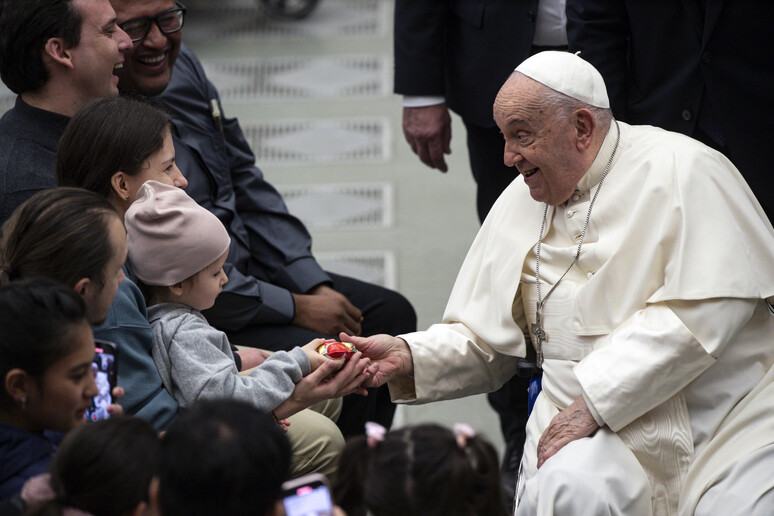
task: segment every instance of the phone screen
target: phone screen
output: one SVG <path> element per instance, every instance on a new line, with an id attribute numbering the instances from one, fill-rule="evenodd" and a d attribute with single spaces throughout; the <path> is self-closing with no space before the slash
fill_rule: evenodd
<path id="1" fill-rule="evenodd" d="M 92 399 L 91 405 L 87 410 L 84 417 L 90 421 L 95 421 L 109 418 L 107 407 L 113 403 L 112 395 L 112 391 L 116 384 L 117 376 L 116 351 L 115 345 L 108 343 L 104 343 L 96 342 L 95 355 L 92 365 L 92 370 L 98 390 L 98 394 Z"/>
<path id="2" fill-rule="evenodd" d="M 333 506 L 331 497 L 328 488 L 321 483 L 317 482 L 300 486 L 294 489 L 292 493 L 287 493 L 283 499 L 284 506 L 287 516 L 331 516 L 333 512 Z"/>

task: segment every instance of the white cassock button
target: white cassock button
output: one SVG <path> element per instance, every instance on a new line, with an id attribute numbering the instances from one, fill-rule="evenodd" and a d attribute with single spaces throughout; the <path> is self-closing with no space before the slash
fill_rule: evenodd
<path id="1" fill-rule="evenodd" d="M 576 202 L 580 199 L 580 195 L 576 194 L 575 194 L 571 197 L 572 201 Z"/>
<path id="2" fill-rule="evenodd" d="M 566 214 L 567 218 L 572 218 L 575 212 L 572 210 L 567 209 Z"/>
<path id="3" fill-rule="evenodd" d="M 588 272 L 587 274 L 587 278 L 589 278 L 589 279 L 593 277 L 594 273 L 592 272 Z"/>

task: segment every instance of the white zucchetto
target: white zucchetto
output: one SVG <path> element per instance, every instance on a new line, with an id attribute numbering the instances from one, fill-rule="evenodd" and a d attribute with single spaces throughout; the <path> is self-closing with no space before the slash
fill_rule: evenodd
<path id="1" fill-rule="evenodd" d="M 589 63 L 576 54 L 559 51 L 544 51 L 527 58 L 514 70 L 556 91 L 595 107 L 606 108 L 610 107 L 609 101 L 604 81 L 600 73 Z"/>

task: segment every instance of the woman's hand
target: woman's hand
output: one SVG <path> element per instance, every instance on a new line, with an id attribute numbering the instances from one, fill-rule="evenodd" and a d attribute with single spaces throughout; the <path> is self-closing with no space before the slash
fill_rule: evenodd
<path id="1" fill-rule="evenodd" d="M 115 387 L 112 391 L 112 395 L 114 403 L 107 406 L 107 410 L 111 417 L 120 416 L 124 416 L 124 411 L 122 406 L 114 402 L 124 396 L 125 390 L 121 387 Z"/>
<path id="2" fill-rule="evenodd" d="M 367 390 L 361 385 L 368 380 L 372 374 L 369 370 L 369 366 L 372 366 L 370 359 L 362 357 L 362 353 L 358 352 L 353 355 L 349 361 L 328 359 L 321 357 L 324 362 L 313 372 L 298 382 L 291 396 L 273 411 L 279 419 L 285 418 L 321 401 L 344 396 L 353 393 L 367 395 Z"/>

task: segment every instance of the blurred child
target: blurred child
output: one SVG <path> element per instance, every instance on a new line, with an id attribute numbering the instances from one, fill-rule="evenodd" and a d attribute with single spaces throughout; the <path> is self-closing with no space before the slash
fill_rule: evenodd
<path id="1" fill-rule="evenodd" d="M 230 400 L 203 401 L 180 416 L 163 437 L 157 478 L 151 487 L 151 504 L 164 516 L 183 514 L 190 516 L 209 516 L 219 514 L 234 516 L 260 516 L 281 515 L 281 484 L 289 478 L 291 455 L 290 445 L 286 436 L 272 423 L 271 419 L 246 403 Z"/>
<path id="2" fill-rule="evenodd" d="M 367 436 L 359 436 L 349 440 L 340 459 L 338 475 L 333 487 L 335 500 L 346 512 L 348 516 L 455 516 L 505 516 L 509 514 L 502 494 L 499 467 L 496 452 L 490 444 L 476 435 L 468 425 L 456 424 L 454 432 L 442 426 L 427 424 L 404 428 L 387 433 L 383 427 L 374 423 L 367 423 Z"/>
<path id="3" fill-rule="evenodd" d="M 197 400 L 227 397 L 245 401 L 280 420 L 318 402 L 354 392 L 366 393 L 361 385 L 369 375 L 366 370 L 369 362 L 358 353 L 347 363 L 325 359 L 314 350 L 323 341 L 318 339 L 300 348 L 275 353 L 245 375 L 240 375 L 235 365 L 231 348 L 226 335 L 210 326 L 200 311 L 212 307 L 228 278 L 222 268 L 229 251 L 230 238 L 225 228 L 215 215 L 198 205 L 180 189 L 154 181 L 147 181 L 138 191 L 136 200 L 126 212 L 125 220 L 128 236 L 129 258 L 134 274 L 142 282 L 148 308 L 148 317 L 153 329 L 153 357 L 165 386 L 182 407 L 192 406 Z"/>
<path id="4" fill-rule="evenodd" d="M 156 432 L 150 424 L 142 419 L 126 417 L 100 421 L 80 427 L 67 435 L 59 448 L 51 465 L 50 473 L 34 477 L 25 484 L 21 497 L 27 505 L 25 516 L 59 516 L 92 514 L 99 516 L 140 516 L 148 514 L 148 498 L 149 486 L 157 467 L 161 444 Z"/>
<path id="5" fill-rule="evenodd" d="M 72 289 L 48 279 L 34 278 L 12 282 L 0 288 L 0 376 L 3 382 L 0 392 L 0 500 L 8 498 L 19 492 L 27 478 L 46 472 L 63 433 L 84 424 L 84 415 L 98 391 L 91 370 L 95 349 L 91 327 L 87 320 L 87 310 L 81 297 Z"/>

